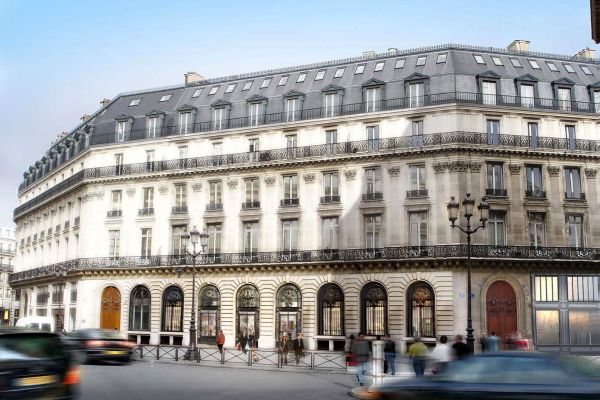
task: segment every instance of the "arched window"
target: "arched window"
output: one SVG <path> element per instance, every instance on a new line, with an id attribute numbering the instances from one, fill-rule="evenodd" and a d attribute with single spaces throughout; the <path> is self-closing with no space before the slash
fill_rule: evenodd
<path id="1" fill-rule="evenodd" d="M 337 284 L 329 283 L 322 286 L 318 293 L 318 335 L 335 336 L 341 336 L 345 335 L 344 326 L 344 295 L 342 290 Z"/>
<path id="2" fill-rule="evenodd" d="M 254 285 L 246 284 L 239 288 L 236 299 L 237 311 L 236 325 L 237 337 L 241 336 L 242 334 L 246 333 L 251 341 L 259 339 L 259 317 L 260 297 L 258 289 Z M 254 346 L 255 342 L 249 345 Z"/>
<path id="3" fill-rule="evenodd" d="M 183 292 L 178 286 L 169 286 L 164 292 L 163 296 L 162 323 L 162 331 L 167 332 L 183 332 Z"/>
<path id="4" fill-rule="evenodd" d="M 131 291 L 130 306 L 130 314 L 129 331 L 136 331 L 149 330 L 150 326 L 149 322 L 150 318 L 150 291 L 144 286 L 137 286 Z"/>
<path id="5" fill-rule="evenodd" d="M 424 282 L 418 282 L 413 284 L 408 288 L 407 295 L 407 306 L 408 304 L 407 316 L 408 320 L 407 325 L 408 329 L 407 336 L 412 337 L 435 337 L 435 326 L 434 319 L 435 311 L 434 304 L 435 306 L 434 292 L 430 285 Z"/>
<path id="6" fill-rule="evenodd" d="M 387 295 L 385 287 L 381 284 L 376 282 L 369 282 L 363 286 L 361 293 L 361 331 L 366 335 L 370 336 L 385 335 L 387 331 Z"/>
<path id="7" fill-rule="evenodd" d="M 208 285 L 203 287 L 200 292 L 199 311 L 198 309 L 199 319 L 199 341 L 202 343 L 206 343 L 215 344 L 216 336 L 220 327 L 220 294 L 218 288 L 213 285 Z"/>
<path id="8" fill-rule="evenodd" d="M 276 320 L 275 330 L 277 335 L 280 333 L 287 332 L 290 338 L 295 338 L 297 334 L 301 332 L 301 313 L 302 301 L 300 289 L 295 284 L 285 284 L 277 291 Z"/>

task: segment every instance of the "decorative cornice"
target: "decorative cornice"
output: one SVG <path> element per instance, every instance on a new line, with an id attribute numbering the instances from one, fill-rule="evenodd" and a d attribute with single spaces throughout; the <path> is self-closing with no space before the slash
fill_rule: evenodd
<path id="1" fill-rule="evenodd" d="M 233 190 L 237 188 L 238 184 L 238 181 L 239 180 L 230 178 L 231 179 L 227 179 L 227 182 L 226 182 L 230 190 Z"/>
<path id="2" fill-rule="evenodd" d="M 275 184 L 276 180 L 275 176 L 269 176 L 265 177 L 264 181 L 267 186 L 273 186 Z"/>
<path id="3" fill-rule="evenodd" d="M 438 163 L 434 163 L 433 166 L 434 170 L 436 174 L 444 173 L 445 172 L 447 168 L 447 164 L 444 162 L 440 162 Z"/>
<path id="4" fill-rule="evenodd" d="M 584 170 L 585 174 L 588 179 L 595 179 L 598 171 L 596 168 L 585 168 Z"/>
<path id="5" fill-rule="evenodd" d="M 550 176 L 555 177 L 559 176 L 560 172 L 560 167 L 552 165 L 548 165 L 550 166 L 547 166 L 547 170 Z"/>
<path id="6" fill-rule="evenodd" d="M 88 192 L 81 196 L 81 198 L 82 202 L 84 202 L 103 199 L 104 195 L 104 191 L 91 191 L 93 192 Z"/>
<path id="7" fill-rule="evenodd" d="M 303 178 L 304 182 L 308 184 L 313 183 L 315 180 L 315 174 L 313 173 L 304 173 Z"/>
<path id="8" fill-rule="evenodd" d="M 388 166 L 388 174 L 393 177 L 396 177 L 400 175 L 401 167 L 398 165 Z"/>
<path id="9" fill-rule="evenodd" d="M 134 196 L 136 192 L 136 188 L 134 187 L 130 187 L 126 189 L 126 194 L 127 192 L 128 197 L 132 197 Z"/>
<path id="10" fill-rule="evenodd" d="M 194 192 L 198 192 L 202 190 L 202 182 L 200 181 L 196 181 L 192 183 L 192 189 Z"/>
<path id="11" fill-rule="evenodd" d="M 453 161 L 447 164 L 450 172 L 465 172 L 468 170 L 469 166 L 469 162 L 463 161 Z"/>
<path id="12" fill-rule="evenodd" d="M 511 175 L 518 175 L 520 174 L 521 166 L 520 164 L 509 164 L 509 170 Z"/>
<path id="13" fill-rule="evenodd" d="M 469 163 L 469 167 L 472 173 L 480 173 L 482 167 L 482 163 L 480 162 L 476 162 L 472 161 Z"/>
<path id="14" fill-rule="evenodd" d="M 158 190 L 161 195 L 168 193 L 168 186 L 165 184 L 163 184 L 159 186 Z"/>
<path id="15" fill-rule="evenodd" d="M 356 169 L 351 169 L 344 171 L 344 174 L 347 180 L 354 180 L 356 177 L 357 173 Z"/>

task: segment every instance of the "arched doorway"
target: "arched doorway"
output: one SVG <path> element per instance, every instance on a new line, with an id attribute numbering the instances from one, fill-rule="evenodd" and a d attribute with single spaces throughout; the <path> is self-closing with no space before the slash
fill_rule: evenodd
<path id="1" fill-rule="evenodd" d="M 491 284 L 487 291 L 486 298 L 487 328 L 487 333 L 490 334 L 494 331 L 500 339 L 500 348 L 503 348 L 506 341 L 510 334 L 517 331 L 517 308 L 515 292 L 510 284 L 505 281 L 500 280 Z"/>
<path id="2" fill-rule="evenodd" d="M 120 330 L 120 318 L 121 296 L 119 290 L 113 286 L 109 286 L 102 291 L 101 305 L 100 328 L 105 329 Z"/>
<path id="3" fill-rule="evenodd" d="M 290 339 L 295 338 L 302 330 L 301 316 L 302 304 L 301 290 L 295 285 L 289 283 L 284 285 L 278 290 L 276 298 L 277 299 L 276 314 L 276 333 L 279 337 L 279 333 L 287 333 Z"/>

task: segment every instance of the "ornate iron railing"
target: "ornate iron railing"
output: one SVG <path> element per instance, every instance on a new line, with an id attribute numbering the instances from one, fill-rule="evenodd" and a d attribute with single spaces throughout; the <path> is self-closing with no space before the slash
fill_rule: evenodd
<path id="1" fill-rule="evenodd" d="M 568 200 L 581 200 L 581 201 L 585 200 L 585 193 L 566 192 L 565 193 L 565 199 Z"/>
<path id="2" fill-rule="evenodd" d="M 199 256 L 196 261 L 196 268 L 210 267 L 216 264 L 226 265 L 304 263 L 311 262 L 360 262 L 372 260 L 394 261 L 424 258 L 432 259 L 441 258 L 467 258 L 467 244 L 450 244 L 446 245 L 391 247 L 372 249 L 338 249 L 279 251 L 268 252 L 207 254 Z M 191 256 L 183 255 L 135 256 L 84 258 L 75 259 L 10 274 L 9 282 L 14 283 L 31 279 L 54 277 L 58 271 L 66 271 L 70 273 L 85 271 L 145 268 L 183 268 L 192 264 Z M 471 250 L 472 257 L 477 258 L 525 259 L 553 261 L 558 260 L 567 260 L 600 262 L 600 248 L 543 247 L 472 245 Z"/>
<path id="3" fill-rule="evenodd" d="M 321 204 L 340 203 L 340 196 L 338 195 L 335 195 L 331 196 L 323 196 L 320 198 L 320 202 Z"/>
<path id="4" fill-rule="evenodd" d="M 299 206 L 299 198 L 286 198 L 288 199 L 283 199 L 280 201 L 280 205 L 283 207 Z"/>
<path id="5" fill-rule="evenodd" d="M 421 189 L 417 190 L 411 190 L 407 191 L 407 198 L 419 198 L 428 197 L 428 190 L 426 189 Z"/>
<path id="6" fill-rule="evenodd" d="M 141 208 L 140 210 L 139 208 L 138 215 L 141 216 L 145 216 L 154 215 L 154 208 Z"/>
<path id="7" fill-rule="evenodd" d="M 498 189 L 486 188 L 486 195 L 492 197 L 507 197 L 507 189 Z"/>
<path id="8" fill-rule="evenodd" d="M 112 217 L 121 217 L 122 215 L 122 210 L 111 210 L 107 211 L 107 217 L 111 218 Z"/>
<path id="9" fill-rule="evenodd" d="M 525 196 L 526 198 L 537 199 L 545 199 L 546 197 L 546 192 L 542 190 L 526 190 L 525 192 Z"/>
<path id="10" fill-rule="evenodd" d="M 188 212 L 188 206 L 186 205 L 184 206 L 176 206 L 172 207 L 172 214 L 187 214 Z"/>
<path id="11" fill-rule="evenodd" d="M 249 201 L 251 202 L 246 202 L 242 203 L 242 209 L 259 209 L 260 207 L 260 202 L 258 201 Z"/>
<path id="12" fill-rule="evenodd" d="M 362 196 L 362 200 L 365 201 L 370 201 L 383 200 L 383 193 L 381 192 L 371 192 L 369 193 L 363 193 Z"/>

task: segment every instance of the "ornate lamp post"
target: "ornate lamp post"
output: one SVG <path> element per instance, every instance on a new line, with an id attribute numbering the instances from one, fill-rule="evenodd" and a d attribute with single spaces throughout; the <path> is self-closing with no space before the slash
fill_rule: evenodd
<path id="1" fill-rule="evenodd" d="M 187 360 L 198 358 L 196 325 L 196 311 L 195 300 L 196 296 L 195 283 L 196 273 L 195 266 L 197 257 L 204 253 L 206 247 L 207 247 L 209 235 L 205 231 L 201 233 L 195 227 L 189 232 L 184 232 L 181 236 L 181 240 L 184 251 L 192 257 L 192 274 L 193 278 L 192 293 L 192 305 L 190 326 L 189 330 L 190 336 L 188 349 L 183 358 Z M 191 251 L 188 250 L 188 245 L 190 241 L 194 249 Z M 200 251 L 196 252 L 196 246 L 200 243 Z"/>
<path id="2" fill-rule="evenodd" d="M 464 210 L 464 216 L 466 219 L 466 229 L 454 224 L 458 218 L 459 208 L 459 203 L 455 201 L 455 197 L 453 195 L 450 201 L 447 205 L 448 214 L 448 218 L 451 224 L 451 228 L 457 228 L 467 235 L 467 330 L 467 336 L 466 340 L 470 353 L 474 353 L 474 340 L 472 322 L 471 278 L 471 235 L 480 229 L 485 229 L 485 225 L 489 217 L 489 205 L 485 196 L 481 198 L 481 202 L 477 207 L 480 213 L 480 226 L 472 227 L 470 221 L 473 213 L 475 201 L 468 192 L 462 203 Z"/>

